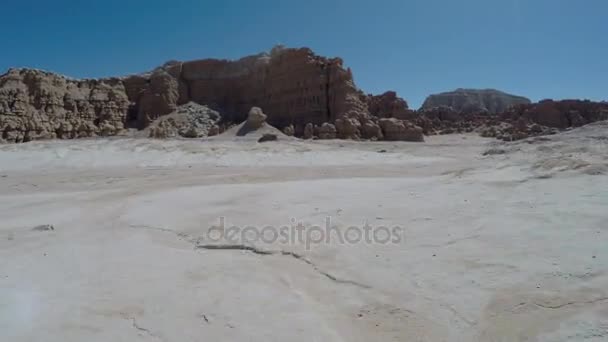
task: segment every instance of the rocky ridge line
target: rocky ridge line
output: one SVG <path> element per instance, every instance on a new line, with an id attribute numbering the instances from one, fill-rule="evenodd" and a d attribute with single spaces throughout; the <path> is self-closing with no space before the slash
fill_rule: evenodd
<path id="1" fill-rule="evenodd" d="M 306 126 L 313 125 L 313 133 L 327 138 L 382 139 L 383 135 L 376 115 L 390 115 L 408 112 L 407 103 L 389 92 L 376 97 L 366 95 L 355 86 L 351 70 L 344 67 L 341 58 L 327 58 L 316 55 L 308 48 L 290 49 L 277 46 L 267 53 L 245 57 L 236 61 L 209 59 L 185 62 L 169 62 L 148 73 L 124 77 L 93 80 L 75 80 L 52 73 L 31 69 L 12 69 L 0 78 L 0 139 L 10 142 L 22 142 L 40 139 L 67 139 L 121 134 L 127 128 L 145 128 L 160 117 L 177 111 L 179 106 L 192 102 L 206 106 L 221 113 L 222 121 L 227 124 L 243 122 L 251 107 L 261 107 L 268 116 L 268 123 L 281 129 L 286 128 L 297 136 L 306 136 Z M 413 136 L 416 132 L 403 131 L 401 137 Z M 407 130 L 411 126 L 403 124 L 402 129 Z M 415 140 L 422 140 L 420 135 Z"/>
<path id="2" fill-rule="evenodd" d="M 247 114 L 253 106 L 262 108 L 268 124 L 282 130 L 286 135 L 304 138 L 424 141 L 424 135 L 472 132 L 509 141 L 537 135 L 552 134 L 559 130 L 608 119 L 608 104 L 588 101 L 569 100 L 532 103 L 527 99 L 492 90 L 459 89 L 444 96 L 454 96 L 445 103 L 429 100 L 443 94 L 431 96 L 420 111 L 409 110 L 407 102 L 391 91 L 378 95 L 366 95 L 356 87 L 351 70 L 344 67 L 342 59 L 318 56 L 307 48 L 294 49 L 277 46 L 269 52 L 245 57 L 235 61 L 210 59 L 182 62 L 172 61 L 147 73 L 118 78 L 76 80 L 48 72 L 32 69 L 12 69 L 0 77 L 0 142 L 24 142 L 41 139 L 67 139 L 126 134 L 127 128 L 148 129 L 150 137 L 201 137 L 218 134 L 246 120 Z"/>

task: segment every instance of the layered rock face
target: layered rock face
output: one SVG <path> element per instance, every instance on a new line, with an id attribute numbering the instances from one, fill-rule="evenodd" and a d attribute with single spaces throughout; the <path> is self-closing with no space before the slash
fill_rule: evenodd
<path id="1" fill-rule="evenodd" d="M 410 118 L 412 113 L 407 107 L 407 103 L 391 92 L 376 97 L 363 94 L 355 85 L 350 69 L 344 68 L 342 59 L 317 56 L 308 48 L 290 49 L 275 46 L 270 52 L 246 57 L 236 61 L 210 59 L 186 62 L 169 62 L 149 73 L 119 78 L 92 80 L 73 80 L 51 73 L 35 70 L 15 69 L 0 77 L 0 137 L 5 141 L 17 142 L 48 138 L 74 138 L 101 135 L 114 135 L 126 128 L 145 128 L 160 117 L 175 112 L 179 106 L 191 102 L 207 106 L 221 113 L 223 123 L 238 123 L 244 121 L 251 107 L 262 107 L 268 118 L 268 123 L 298 136 L 310 135 L 311 130 L 305 126 L 321 127 L 324 123 L 337 124 L 335 135 L 345 138 L 379 139 L 383 135 L 371 111 L 381 117 Z M 325 125 L 323 136 L 331 138 L 332 134 Z"/>
<path id="2" fill-rule="evenodd" d="M 261 107 L 268 116 L 268 124 L 281 128 L 293 125 L 296 135 L 303 135 L 304 127 L 308 123 L 319 125 L 325 122 L 332 122 L 341 117 L 364 117 L 369 115 L 366 104 L 354 84 L 351 71 L 344 68 L 342 60 L 338 58 L 331 59 L 315 55 L 309 48 L 291 49 L 276 47 L 271 52 L 247 57 L 234 61 L 208 59 L 196 61 L 168 63 L 147 75 L 130 76 L 124 80 L 138 123 L 144 126 L 156 118 L 174 110 L 177 105 L 190 101 L 209 106 L 221 112 L 225 121 L 242 123 L 251 107 Z"/>
<path id="3" fill-rule="evenodd" d="M 463 89 L 461 88 L 454 91 L 431 95 L 425 100 L 421 108 L 423 111 L 438 107 L 449 107 L 453 110 L 459 113 L 485 113 L 496 114 L 501 113 L 513 106 L 521 104 L 528 104 L 532 102 L 524 97 L 509 94 L 493 89 Z"/>
<path id="4" fill-rule="evenodd" d="M 0 140 L 10 142 L 22 142 L 39 139 L 91 137 L 97 135 L 115 135 L 125 127 L 125 119 L 129 106 L 129 102 L 123 82 L 117 78 L 94 80 L 73 80 L 54 74 L 36 70 L 12 69 L 0 78 Z"/>
<path id="5" fill-rule="evenodd" d="M 144 132 L 153 137 L 200 137 L 218 134 L 223 129 L 245 121 L 249 112 L 250 119 L 277 127 L 290 136 L 325 139 L 354 139 L 423 141 L 423 135 L 457 133 L 477 131 L 486 136 L 492 136 L 505 140 L 517 140 L 533 135 L 551 134 L 557 130 L 608 119 L 608 104 L 574 100 L 557 101 L 547 100 L 532 104 L 528 99 L 494 90 L 457 89 L 453 92 L 431 95 L 418 112 L 409 109 L 407 102 L 391 91 L 378 95 L 366 95 L 355 86 L 350 69 L 344 67 L 341 59 L 320 57 L 307 48 L 289 49 L 278 46 L 267 53 L 250 56 L 234 61 L 211 59 L 186 62 L 171 61 L 148 73 L 120 78 L 89 80 L 74 80 L 52 73 L 29 69 L 12 69 L 0 77 L 0 142 L 22 142 L 39 139 L 67 139 L 120 134 L 126 128 L 148 129 Z"/>

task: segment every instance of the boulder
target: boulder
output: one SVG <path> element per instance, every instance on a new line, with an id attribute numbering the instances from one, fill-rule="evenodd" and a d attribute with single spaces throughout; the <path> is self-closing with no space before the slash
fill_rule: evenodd
<path id="1" fill-rule="evenodd" d="M 252 107 L 249 112 L 247 119 L 247 126 L 253 130 L 258 129 L 266 122 L 267 117 L 263 112 L 261 108 L 257 107 Z"/>
<path id="2" fill-rule="evenodd" d="M 382 130 L 378 124 L 372 121 L 365 121 L 365 122 L 361 124 L 361 128 L 360 129 L 362 138 L 372 140 L 382 140 L 384 136 L 383 135 Z"/>
<path id="3" fill-rule="evenodd" d="M 337 132 L 337 136 L 341 139 L 359 139 L 361 134 L 360 135 L 360 130 L 361 124 L 357 119 L 351 118 L 343 118 L 335 120 L 335 127 Z"/>
<path id="4" fill-rule="evenodd" d="M 393 118 L 385 118 L 379 120 L 379 126 L 381 127 L 385 140 L 400 141 L 409 141 L 420 142 L 424 141 L 424 138 L 422 128 L 418 127 L 407 121 L 397 119 Z"/>
<path id="5" fill-rule="evenodd" d="M 314 135 L 314 127 L 312 123 L 307 123 L 305 127 L 304 128 L 303 138 L 306 139 L 313 139 Z"/>
<path id="6" fill-rule="evenodd" d="M 257 140 L 259 141 L 257 142 L 261 143 L 270 141 L 274 141 L 278 140 L 278 136 L 275 134 L 265 134 Z"/>
<path id="7" fill-rule="evenodd" d="M 285 127 L 284 126 L 283 132 L 285 135 L 290 136 L 294 136 L 295 134 L 295 129 L 293 125 L 289 125 Z"/>
<path id="8" fill-rule="evenodd" d="M 323 123 L 318 129 L 317 136 L 321 139 L 335 139 L 337 136 L 337 132 L 336 128 L 333 124 L 329 123 L 325 122 L 327 123 Z"/>

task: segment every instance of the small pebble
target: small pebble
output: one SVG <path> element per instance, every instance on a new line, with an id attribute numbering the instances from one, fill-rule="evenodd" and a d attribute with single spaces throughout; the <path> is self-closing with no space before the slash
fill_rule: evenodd
<path id="1" fill-rule="evenodd" d="M 54 226 L 49 224 L 44 224 L 46 225 L 40 225 L 33 228 L 31 229 L 34 231 L 51 231 L 55 230 Z"/>

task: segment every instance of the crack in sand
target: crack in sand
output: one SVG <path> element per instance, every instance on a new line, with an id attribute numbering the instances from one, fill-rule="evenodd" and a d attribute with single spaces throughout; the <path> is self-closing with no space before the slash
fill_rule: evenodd
<path id="1" fill-rule="evenodd" d="M 315 264 L 311 261 L 307 259 L 302 255 L 298 254 L 294 252 L 284 251 L 280 251 L 281 255 L 286 256 L 290 256 L 309 265 L 316 271 L 327 278 L 335 282 L 342 284 L 348 284 L 356 286 L 367 289 L 371 288 L 370 286 L 357 282 L 350 280 L 341 279 L 334 276 L 322 270 Z"/>
<path id="2" fill-rule="evenodd" d="M 132 326 L 133 328 L 142 333 L 144 333 L 149 336 L 157 339 L 161 341 L 165 340 L 161 337 L 157 335 L 148 329 L 143 327 L 138 324 L 136 318 L 134 317 L 127 317 L 125 318 L 131 320 Z"/>
<path id="3" fill-rule="evenodd" d="M 327 272 L 320 269 L 317 265 L 300 254 L 294 252 L 281 250 L 276 251 L 260 249 L 254 246 L 239 244 L 208 244 L 202 245 L 198 244 L 199 240 L 200 239 L 187 234 L 182 233 L 166 228 L 143 225 L 130 225 L 131 228 L 138 229 L 154 230 L 173 234 L 193 244 L 195 249 L 218 250 L 237 250 L 249 252 L 257 255 L 268 256 L 276 255 L 285 256 L 289 256 L 310 266 L 313 270 L 322 275 L 326 278 L 336 283 L 351 285 L 365 289 L 371 289 L 371 286 L 351 280 L 339 278 Z"/>
<path id="4" fill-rule="evenodd" d="M 291 257 L 308 265 L 314 270 L 328 279 L 340 284 L 346 284 L 355 286 L 366 289 L 370 289 L 372 287 L 352 280 L 342 279 L 337 277 L 327 272 L 320 269 L 317 265 L 300 254 L 294 252 L 281 250 L 275 251 L 261 249 L 251 246 L 236 244 L 232 245 L 196 245 L 196 249 L 219 250 L 240 250 L 250 252 L 258 255 L 267 256 L 278 255 Z"/>
<path id="5" fill-rule="evenodd" d="M 536 306 L 547 309 L 561 309 L 568 306 L 575 305 L 588 305 L 595 304 L 601 302 L 608 301 L 608 297 L 603 297 L 590 301 L 580 302 L 572 301 L 574 302 L 569 302 L 557 305 L 548 305 L 536 303 L 534 303 Z"/>
<path id="6" fill-rule="evenodd" d="M 235 244 L 233 245 L 197 245 L 194 247 L 198 249 L 217 250 L 238 250 L 245 251 L 260 255 L 272 255 L 276 254 L 275 252 L 263 250 L 251 246 Z"/>

